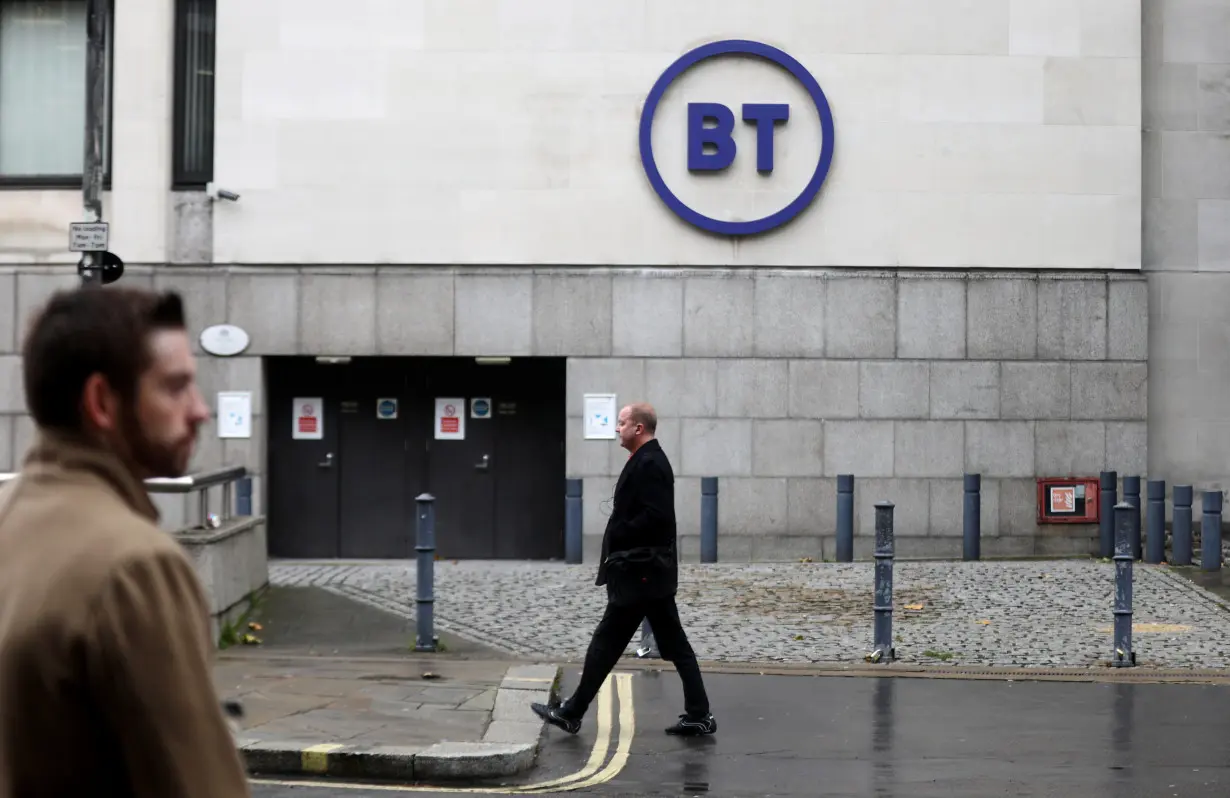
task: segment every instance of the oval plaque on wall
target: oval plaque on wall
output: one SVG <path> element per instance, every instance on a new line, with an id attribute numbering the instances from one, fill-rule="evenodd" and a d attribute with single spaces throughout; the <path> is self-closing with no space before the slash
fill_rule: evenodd
<path id="1" fill-rule="evenodd" d="M 220 324 L 208 327 L 202 331 L 199 338 L 202 349 L 211 354 L 224 357 L 236 355 L 244 351 L 249 344 L 250 338 L 246 331 L 237 326 L 229 324 Z"/>

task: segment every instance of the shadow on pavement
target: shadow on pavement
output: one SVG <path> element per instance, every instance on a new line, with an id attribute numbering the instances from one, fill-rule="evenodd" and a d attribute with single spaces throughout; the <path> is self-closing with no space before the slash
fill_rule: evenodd
<path id="1" fill-rule="evenodd" d="M 225 650 L 226 656 L 266 654 L 309 656 L 415 657 L 434 656 L 467 659 L 516 660 L 514 656 L 436 629 L 442 649 L 433 655 L 414 652 L 415 621 L 316 587 L 270 587 L 249 620 L 259 625 L 259 629 L 239 629 L 240 634 L 250 633 L 261 641 L 255 645 L 235 645 Z"/>

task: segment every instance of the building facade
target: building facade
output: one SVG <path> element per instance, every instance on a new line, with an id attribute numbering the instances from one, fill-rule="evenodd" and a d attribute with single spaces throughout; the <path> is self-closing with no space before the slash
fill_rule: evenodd
<path id="1" fill-rule="evenodd" d="M 779 0 L 765 7 L 708 0 L 475 0 L 249 3 L 232 0 L 125 0 L 110 25 L 108 181 L 103 210 L 128 281 L 183 290 L 195 332 L 225 322 L 244 329 L 251 344 L 234 358 L 199 353 L 205 391 L 251 391 L 252 436 L 220 439 L 217 422 L 203 433 L 196 468 L 243 463 L 256 473 L 256 510 L 267 513 L 273 556 L 411 557 L 414 495 L 435 494 L 443 557 L 562 557 L 564 477 L 583 479 L 585 560 L 593 562 L 624 453 L 601 433 L 602 396 L 654 402 L 677 477 L 677 507 L 685 557 L 697 556 L 701 477 L 719 476 L 721 558 L 765 560 L 833 556 L 837 474 L 856 475 L 856 554 L 870 551 L 874 501 L 893 500 L 901 555 L 942 557 L 960 552 L 963 473 L 982 474 L 983 552 L 989 556 L 1087 553 L 1095 528 L 1037 524 L 1037 478 L 1116 472 L 1224 488 L 1230 412 L 1219 399 L 1230 386 L 1224 295 L 1230 282 L 1230 0 Z M 20 395 L 19 333 L 31 310 L 53 289 L 77 284 L 67 225 L 79 219 L 84 72 L 84 0 L 0 0 L 0 308 L 0 342 L 0 468 L 17 465 L 32 433 Z M 729 40 L 753 43 L 748 53 L 696 49 Z M 163 501 L 169 524 L 194 510 Z"/>

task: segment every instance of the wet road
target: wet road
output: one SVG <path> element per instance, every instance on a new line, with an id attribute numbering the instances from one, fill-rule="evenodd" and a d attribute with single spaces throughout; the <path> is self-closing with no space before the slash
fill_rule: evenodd
<path id="1" fill-rule="evenodd" d="M 610 682 L 610 723 L 600 723 L 597 701 L 576 739 L 549 727 L 540 762 L 525 786 L 478 788 L 498 794 L 523 794 L 546 781 L 560 782 L 535 793 L 614 796 L 884 796 L 985 798 L 989 796 L 1149 797 L 1230 795 L 1230 687 L 1197 685 L 1108 684 L 710 674 L 707 680 L 720 731 L 712 738 L 676 739 L 661 733 L 677 716 L 682 699 L 677 677 L 671 671 L 629 673 Z M 394 791 L 335 786 L 309 788 L 257 783 L 252 788 L 258 798 L 371 798 L 396 795 L 448 796 L 459 791 Z M 565 689 L 573 687 L 578 673 L 566 670 Z"/>

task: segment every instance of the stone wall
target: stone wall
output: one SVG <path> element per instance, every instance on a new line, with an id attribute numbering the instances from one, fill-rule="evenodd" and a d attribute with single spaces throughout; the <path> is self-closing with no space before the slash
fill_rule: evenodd
<path id="1" fill-rule="evenodd" d="M 1144 3 L 1144 268 L 1148 271 L 1150 324 L 1149 356 L 1153 380 L 1150 387 L 1149 472 L 1152 477 L 1209 489 L 1230 489 L 1230 410 L 1224 397 L 1230 394 L 1230 211 L 1230 0 L 1162 0 Z"/>

